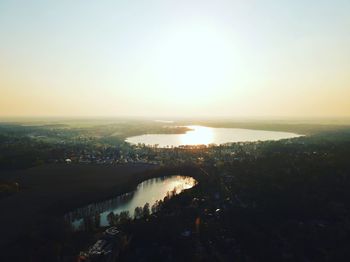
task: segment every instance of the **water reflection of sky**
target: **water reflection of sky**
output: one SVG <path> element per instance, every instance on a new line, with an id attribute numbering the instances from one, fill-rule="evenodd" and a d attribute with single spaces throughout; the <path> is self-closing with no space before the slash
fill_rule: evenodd
<path id="1" fill-rule="evenodd" d="M 159 147 L 190 145 L 198 145 L 221 144 L 232 142 L 262 141 L 271 140 L 277 140 L 298 137 L 299 135 L 293 133 L 273 131 L 255 130 L 235 128 L 215 128 L 194 125 L 188 126 L 191 130 L 186 132 L 185 134 L 149 134 L 131 137 L 127 138 L 126 141 L 130 143 L 137 144 L 139 143 L 149 145 L 159 145 Z"/>
<path id="2" fill-rule="evenodd" d="M 178 176 L 169 176 L 171 177 L 156 178 L 144 181 L 138 185 L 137 189 L 133 192 L 121 195 L 121 196 L 99 203 L 91 204 L 86 207 L 80 208 L 66 215 L 66 219 L 70 221 L 74 229 L 80 228 L 84 221 L 84 217 L 91 217 L 97 214 L 100 214 L 100 226 L 107 226 L 108 224 L 107 216 L 111 212 L 118 214 L 124 211 L 128 211 L 133 216 L 136 207 L 142 207 L 147 203 L 149 203 L 150 207 L 159 200 L 163 200 L 169 191 L 175 190 L 177 195 L 184 190 L 192 187 L 197 183 L 192 177 Z"/>

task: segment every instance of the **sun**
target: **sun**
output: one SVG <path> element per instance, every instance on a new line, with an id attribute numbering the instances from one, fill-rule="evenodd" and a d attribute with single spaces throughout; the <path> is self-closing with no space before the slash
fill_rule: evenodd
<path id="1" fill-rule="evenodd" d="M 161 84 L 162 89 L 172 97 L 184 101 L 202 103 L 213 98 L 217 92 L 220 92 L 220 88 L 228 85 L 228 79 L 231 73 L 232 65 L 232 48 L 224 38 L 217 31 L 210 27 L 195 25 L 178 29 L 168 33 L 167 37 L 157 50 L 157 76 Z"/>

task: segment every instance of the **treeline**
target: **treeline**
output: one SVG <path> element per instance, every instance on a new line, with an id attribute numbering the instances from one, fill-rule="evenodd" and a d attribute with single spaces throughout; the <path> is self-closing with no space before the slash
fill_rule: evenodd
<path id="1" fill-rule="evenodd" d="M 343 133 L 339 136 L 327 139 L 313 138 L 305 138 L 305 143 L 288 144 L 272 143 L 264 149 L 264 153 L 257 159 L 249 159 L 219 166 L 203 166 L 210 176 L 206 180 L 204 176 L 197 187 L 171 199 L 153 216 L 134 220 L 126 226 L 120 226 L 133 237 L 128 249 L 122 257 L 122 261 L 160 261 L 165 257 L 171 261 L 346 261 L 350 260 L 350 165 L 347 157 L 350 155 L 349 136 Z"/>

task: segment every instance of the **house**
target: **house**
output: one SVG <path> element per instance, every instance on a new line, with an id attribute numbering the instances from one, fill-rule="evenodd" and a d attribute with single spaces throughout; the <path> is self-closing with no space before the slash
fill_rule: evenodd
<path id="1" fill-rule="evenodd" d="M 112 262 L 116 261 L 117 257 L 119 256 L 120 250 L 120 246 L 121 234 L 119 230 L 115 227 L 109 227 L 103 234 L 95 243 L 95 244 L 90 247 L 87 252 L 80 252 L 78 260 L 80 262 Z"/>

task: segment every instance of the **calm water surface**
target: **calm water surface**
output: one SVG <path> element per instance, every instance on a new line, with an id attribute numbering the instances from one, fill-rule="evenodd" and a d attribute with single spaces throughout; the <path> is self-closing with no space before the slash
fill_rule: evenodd
<path id="1" fill-rule="evenodd" d="M 181 176 L 169 176 L 158 178 L 150 179 L 140 183 L 135 191 L 121 195 L 112 199 L 98 203 L 94 203 L 84 207 L 75 210 L 65 215 L 65 220 L 71 223 L 74 229 L 78 229 L 83 227 L 85 218 L 92 218 L 96 219 L 98 215 L 100 226 L 107 226 L 108 224 L 107 215 L 111 212 L 118 214 L 124 211 L 129 211 L 130 215 L 133 216 L 136 207 L 142 207 L 147 203 L 149 203 L 150 207 L 157 201 L 164 199 L 168 192 L 175 190 L 177 195 L 183 191 L 192 187 L 198 182 L 191 177 Z"/>
<path id="2" fill-rule="evenodd" d="M 184 134 L 149 134 L 131 137 L 127 138 L 126 141 L 133 144 L 137 144 L 139 143 L 149 145 L 157 145 L 160 147 L 175 147 L 183 145 L 198 145 L 221 144 L 232 142 L 246 142 L 274 140 L 286 139 L 290 138 L 299 137 L 300 135 L 292 133 L 286 132 L 271 131 L 255 130 L 235 128 L 215 128 L 200 126 L 187 126 L 193 130 L 188 131 Z"/>

